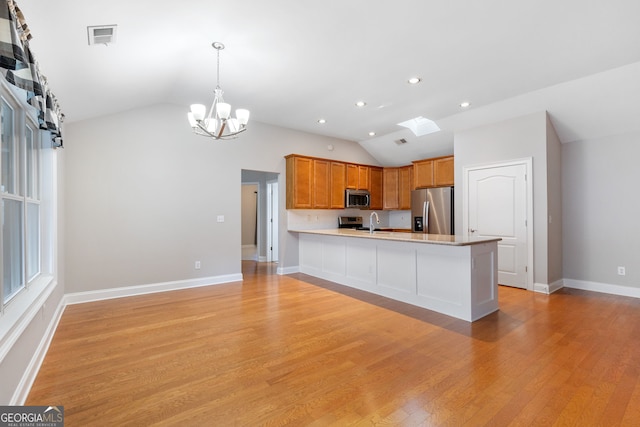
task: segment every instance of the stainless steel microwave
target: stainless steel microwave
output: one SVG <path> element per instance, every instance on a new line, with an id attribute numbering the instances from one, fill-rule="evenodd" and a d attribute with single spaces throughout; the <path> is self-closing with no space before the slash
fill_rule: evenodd
<path id="1" fill-rule="evenodd" d="M 369 208 L 370 204 L 370 194 L 368 190 L 360 190 L 346 189 L 345 192 L 345 208 L 356 208 L 365 209 Z"/>

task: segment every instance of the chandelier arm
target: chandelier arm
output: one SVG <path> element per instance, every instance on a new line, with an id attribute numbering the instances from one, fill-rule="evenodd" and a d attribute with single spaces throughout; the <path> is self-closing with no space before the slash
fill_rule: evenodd
<path id="1" fill-rule="evenodd" d="M 197 124 L 198 128 L 201 132 L 197 134 L 204 136 L 206 135 L 211 137 L 215 137 L 215 134 L 213 134 L 206 129 L 206 127 L 202 125 L 202 121 L 198 121 Z"/>
<path id="2" fill-rule="evenodd" d="M 222 138 L 222 135 L 226 127 L 227 121 L 225 120 L 223 120 L 221 124 L 220 129 L 218 133 L 217 138 L 218 139 Z M 235 135 L 235 133 L 231 134 L 228 135 Z"/>
<path id="3" fill-rule="evenodd" d="M 214 99 L 211 105 L 211 107 L 207 117 L 209 120 L 213 117 L 215 120 L 215 116 L 214 114 L 216 110 L 216 107 L 218 102 L 218 98 L 215 96 L 214 95 Z"/>

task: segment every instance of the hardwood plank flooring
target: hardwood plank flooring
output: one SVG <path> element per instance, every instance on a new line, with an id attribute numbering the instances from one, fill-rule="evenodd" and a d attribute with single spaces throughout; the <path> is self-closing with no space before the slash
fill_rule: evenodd
<path id="1" fill-rule="evenodd" d="M 300 274 L 276 276 L 273 265 L 243 260 L 243 282 L 67 306 L 26 404 L 31 405 L 64 405 L 67 426 L 232 426 L 283 425 L 340 426 L 352 425 L 435 426 L 552 426 L 635 426 L 640 425 L 640 299 L 564 289 L 550 296 L 502 286 L 499 291 L 500 311 L 471 323 Z"/>

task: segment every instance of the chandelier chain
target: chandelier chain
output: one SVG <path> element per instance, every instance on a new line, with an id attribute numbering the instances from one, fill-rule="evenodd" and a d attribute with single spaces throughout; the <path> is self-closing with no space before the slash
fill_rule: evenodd
<path id="1" fill-rule="evenodd" d="M 220 48 L 216 48 L 217 50 L 217 88 L 220 88 Z"/>

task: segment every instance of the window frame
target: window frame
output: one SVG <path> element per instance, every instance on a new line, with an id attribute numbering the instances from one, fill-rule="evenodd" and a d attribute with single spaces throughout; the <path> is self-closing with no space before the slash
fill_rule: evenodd
<path id="1" fill-rule="evenodd" d="M 43 229 L 47 228 L 51 233 L 53 225 L 50 221 L 47 227 L 43 227 L 43 208 L 42 204 L 44 167 L 43 160 L 44 136 L 47 132 L 39 129 L 35 109 L 24 101 L 20 102 L 20 93 L 25 93 L 11 87 L 2 81 L 0 85 L 0 109 L 5 104 L 12 110 L 13 122 L 12 126 L 13 150 L 12 168 L 13 192 L 5 192 L 3 187 L 0 187 L 0 217 L 4 223 L 4 200 L 12 200 L 21 203 L 21 226 L 20 273 L 21 277 L 19 287 L 11 290 L 10 295 L 5 295 L 4 270 L 4 236 L 3 225 L 0 229 L 0 282 L 0 320 L 7 307 L 39 279 L 43 271 L 43 259 L 53 259 L 53 253 L 44 254 L 43 239 Z M 37 207 L 38 215 L 36 227 L 30 228 L 29 217 L 30 207 Z M 0 134 L 0 149 L 4 148 L 2 139 Z M 35 254 L 31 254 L 32 246 L 36 247 Z M 33 261 L 38 264 L 34 267 L 29 264 Z M 3 164 L 0 164 L 0 177 L 2 173 Z M 27 138 L 30 133 L 31 139 L 30 145 Z M 31 239 L 33 232 L 37 237 Z M 32 152 L 28 153 L 29 148 Z"/>

